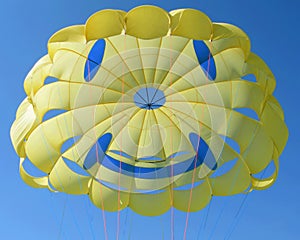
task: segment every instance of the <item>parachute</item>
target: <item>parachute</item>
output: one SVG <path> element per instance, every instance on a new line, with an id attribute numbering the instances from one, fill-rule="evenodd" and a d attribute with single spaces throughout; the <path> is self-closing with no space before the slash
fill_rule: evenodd
<path id="1" fill-rule="evenodd" d="M 281 107 L 272 94 L 275 88 L 274 76 L 265 63 L 250 50 L 250 41 L 247 35 L 236 26 L 224 23 L 214 23 L 202 12 L 192 9 L 181 9 L 168 12 L 156 6 L 140 6 L 127 12 L 119 10 L 102 10 L 91 16 L 84 25 L 69 26 L 55 33 L 48 42 L 48 53 L 37 62 L 25 79 L 24 88 L 27 96 L 20 105 L 10 132 L 13 145 L 20 159 L 20 175 L 29 186 L 80 195 L 85 193 L 97 207 L 107 211 L 118 211 L 128 207 L 142 215 L 153 216 L 163 214 L 172 207 L 187 212 L 199 211 L 207 205 L 213 196 L 225 196 L 265 189 L 272 185 L 277 178 L 279 159 L 288 138 L 288 132 Z M 273 175 L 261 180 L 255 176 L 268 167 L 272 162 L 275 166 Z M 44 176 L 33 176 L 24 165 L 28 161 L 43 172 Z"/>

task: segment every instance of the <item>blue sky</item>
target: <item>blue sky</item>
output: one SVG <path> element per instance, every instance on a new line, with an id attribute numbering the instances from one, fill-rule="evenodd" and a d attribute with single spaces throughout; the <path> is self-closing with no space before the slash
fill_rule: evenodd
<path id="1" fill-rule="evenodd" d="M 24 97 L 23 84 L 24 77 L 36 61 L 46 53 L 47 40 L 54 32 L 66 26 L 84 23 L 91 14 L 101 9 L 112 8 L 127 10 L 142 4 L 153 4 L 169 10 L 180 8 L 195 8 L 205 12 L 214 22 L 229 22 L 241 27 L 249 36 L 252 42 L 252 51 L 260 55 L 272 70 L 277 80 L 275 95 L 284 109 L 290 136 L 286 147 L 280 159 L 280 170 L 278 179 L 274 186 L 267 190 L 244 195 L 225 198 L 214 198 L 209 207 L 198 213 L 191 214 L 187 232 L 187 239 L 254 239 L 300 239 L 299 227 L 300 201 L 298 146 L 300 142 L 300 129 L 298 125 L 300 115 L 299 104 L 300 83 L 298 73 L 298 60 L 300 36 L 298 11 L 300 4 L 298 0 L 285 1 L 281 0 L 264 1 L 258 0 L 245 1 L 237 0 L 181 0 L 167 1 L 161 0 L 137 1 L 113 0 L 109 1 L 75 0 L 67 0 L 37 1 L 12 0 L 2 2 L 0 10 L 1 32 L 0 44 L 1 50 L 1 110 L 1 146 L 2 152 L 0 174 L 1 191 L 0 218 L 0 239 L 104 239 L 103 213 L 92 205 L 86 196 L 79 197 L 30 188 L 20 179 L 18 171 L 18 158 L 12 147 L 9 136 L 9 131 L 17 107 Z M 141 217 L 127 209 L 121 213 L 120 239 L 170 239 L 170 212 L 156 218 Z M 115 239 L 116 233 L 117 214 L 104 213 L 107 224 L 108 239 Z M 182 239 L 186 214 L 175 211 L 175 239 Z"/>

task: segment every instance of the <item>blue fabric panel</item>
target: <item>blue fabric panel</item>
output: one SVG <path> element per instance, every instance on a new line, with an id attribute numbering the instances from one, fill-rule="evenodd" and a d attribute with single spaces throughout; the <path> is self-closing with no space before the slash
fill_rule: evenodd
<path id="1" fill-rule="evenodd" d="M 203 41 L 199 40 L 193 40 L 193 44 L 194 48 L 198 61 L 202 68 L 208 75 L 211 80 L 214 80 L 216 77 L 216 67 L 214 59 L 209 49 L 205 43 Z"/>
<path id="2" fill-rule="evenodd" d="M 102 62 L 105 50 L 105 48 L 106 44 L 104 39 L 98 39 L 100 40 L 96 41 L 94 45 L 90 51 L 88 58 L 85 65 L 84 73 L 84 77 L 87 82 L 91 81 L 97 72 Z"/>
<path id="3" fill-rule="evenodd" d="M 201 64 L 202 68 L 203 69 L 208 73 L 208 77 L 212 80 L 214 80 L 216 77 L 216 68 L 214 59 L 212 57 L 207 61 L 205 61 L 205 62 Z"/>
<path id="4" fill-rule="evenodd" d="M 189 137 L 191 142 L 193 146 L 195 151 L 197 152 L 196 157 L 197 157 L 200 164 L 205 163 L 207 167 L 211 169 L 211 170 L 215 170 L 217 167 L 217 162 L 215 158 L 208 145 L 201 137 L 194 133 L 191 133 Z"/>
<path id="5" fill-rule="evenodd" d="M 101 136 L 98 140 L 99 145 L 103 152 L 106 152 L 108 147 L 110 143 L 112 138 L 112 134 L 110 133 L 105 133 L 105 134 Z"/>
<path id="6" fill-rule="evenodd" d="M 193 40 L 194 49 L 198 59 L 199 63 L 201 64 L 209 59 L 211 55 L 210 51 L 206 44 L 203 41 L 199 40 Z"/>
<path id="7" fill-rule="evenodd" d="M 129 176 L 137 178 L 147 179 L 151 179 L 166 178 L 171 176 L 175 176 L 194 169 L 194 168 L 196 164 L 196 167 L 200 166 L 201 162 L 199 161 L 194 157 L 187 160 L 183 162 L 171 166 L 156 168 L 150 168 L 138 167 L 127 163 L 121 162 L 111 157 L 106 155 L 101 163 L 101 165 L 111 170 L 112 171 L 123 174 Z"/>
<path id="8" fill-rule="evenodd" d="M 101 163 L 105 156 L 105 152 L 106 152 L 108 147 L 110 143 L 112 138 L 112 134 L 110 133 L 106 133 L 98 139 L 97 143 L 91 148 L 84 161 L 83 167 L 86 169 L 88 169 L 90 168 L 97 162 Z"/>
<path id="9" fill-rule="evenodd" d="M 137 166 L 122 162 L 105 154 L 113 136 L 109 133 L 107 133 L 100 137 L 97 143 L 92 147 L 87 156 L 84 163 L 84 168 L 87 169 L 92 167 L 97 161 L 103 166 L 111 170 L 112 171 L 136 178 L 149 179 L 165 178 L 182 174 L 193 170 L 198 167 L 203 163 L 207 165 L 212 170 L 216 169 L 217 165 L 216 161 L 212 153 L 207 144 L 201 137 L 194 133 L 191 133 L 189 137 L 192 144 L 194 148 L 197 153 L 195 156 L 184 161 L 170 166 L 156 168 L 154 162 L 152 168 L 139 167 Z M 141 160 L 161 160 L 161 159 L 154 157 L 146 157 Z M 120 153 L 126 157 L 133 158 L 127 154 L 123 152 L 117 151 L 110 151 L 116 153 Z M 184 154 L 185 152 L 173 153 L 174 156 Z"/>
<path id="10" fill-rule="evenodd" d="M 150 110 L 159 108 L 165 104 L 165 97 L 163 91 L 162 91 L 158 89 L 149 87 L 150 88 L 142 88 L 137 91 L 134 96 L 134 101 L 136 105 L 140 108 Z"/>

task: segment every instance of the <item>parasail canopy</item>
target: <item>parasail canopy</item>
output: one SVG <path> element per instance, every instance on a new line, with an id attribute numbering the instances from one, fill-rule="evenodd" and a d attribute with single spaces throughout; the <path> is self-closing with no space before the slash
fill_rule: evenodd
<path id="1" fill-rule="evenodd" d="M 278 159 L 286 143 L 288 136 L 282 109 L 272 94 L 275 87 L 274 76 L 265 63 L 256 55 L 250 51 L 250 40 L 242 30 L 230 24 L 214 23 L 202 12 L 192 9 L 180 9 L 169 12 L 155 6 L 141 6 L 126 12 L 119 10 L 102 10 L 91 16 L 85 24 L 64 28 L 53 35 L 48 42 L 48 53 L 37 62 L 25 79 L 24 86 L 27 97 L 19 106 L 11 131 L 11 140 L 20 159 L 20 175 L 26 183 L 33 187 L 74 194 L 87 194 L 96 206 L 108 211 L 116 211 L 129 207 L 141 215 L 159 215 L 174 207 L 183 211 L 197 211 L 205 207 L 213 196 L 225 196 L 268 188 L 275 181 L 278 171 Z M 273 162 L 275 167 L 273 175 L 265 179 L 259 179 L 254 176 L 268 167 Z M 32 176 L 24 167 L 27 160 L 45 174 L 41 177 Z"/>

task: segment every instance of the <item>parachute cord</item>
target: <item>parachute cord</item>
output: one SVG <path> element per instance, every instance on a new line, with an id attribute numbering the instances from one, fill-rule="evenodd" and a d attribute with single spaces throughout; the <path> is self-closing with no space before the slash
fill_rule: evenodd
<path id="1" fill-rule="evenodd" d="M 87 202 L 90 200 L 86 199 L 87 201 L 85 201 L 85 205 L 86 213 L 88 217 L 88 219 L 92 219 L 91 215 L 88 210 L 88 208 L 90 208 L 89 202 Z M 92 224 L 91 225 L 92 221 L 93 220 L 89 221 L 89 225 L 93 240 L 95 240 L 96 239 Z M 76 217 L 73 217 L 76 224 L 76 226 L 78 229 L 79 232 L 79 226 L 75 218 Z M 72 211 L 72 215 L 74 216 L 74 211 Z M 85 239 L 82 236 L 81 234 L 81 239 Z"/>
<path id="2" fill-rule="evenodd" d="M 56 239 L 60 239 L 62 234 L 62 230 L 63 232 L 62 228 L 65 215 L 67 202 L 68 198 L 68 196 L 67 194 L 64 202 L 62 215 L 60 223 L 59 233 L 58 234 L 58 238 Z"/>
<path id="3" fill-rule="evenodd" d="M 193 182 L 191 187 L 189 199 L 188 206 L 188 211 L 187 211 L 185 224 L 184 235 L 183 239 L 186 240 L 187 229 L 188 227 L 189 219 L 190 209 L 192 198 L 192 190 L 193 192 L 192 188 L 194 187 L 194 182 Z M 193 178 L 192 176 L 193 180 L 191 181 L 194 181 L 194 176 L 195 168 L 193 171 Z"/>
<path id="4" fill-rule="evenodd" d="M 218 224 L 223 214 L 225 209 L 228 204 L 224 203 L 222 208 L 212 228 L 212 230 L 209 235 L 208 240 L 212 239 L 212 238 L 214 234 Z M 230 189 L 227 191 L 230 192 L 233 187 L 234 184 L 237 180 L 238 172 L 240 171 L 237 171 L 235 176 L 234 179 L 236 180 L 232 181 Z M 209 69 L 210 62 L 210 58 L 211 54 L 209 54 L 208 69 Z M 228 121 L 228 128 L 230 123 L 230 118 Z M 212 41 L 210 41 L 211 45 L 210 45 L 212 49 Z M 254 137 L 253 135 L 252 138 L 251 142 L 253 141 Z M 237 95 L 239 91 L 237 91 L 236 94 Z M 207 72 L 209 72 L 208 70 Z M 243 203 L 242 204 L 243 206 Z"/>
<path id="5" fill-rule="evenodd" d="M 225 240 L 230 238 L 236 227 L 241 216 L 241 214 L 240 214 L 245 204 L 248 197 L 249 192 L 247 192 L 243 199 L 243 200 L 235 216 L 233 221 L 232 222 L 230 227 L 224 239 Z"/>
<path id="6" fill-rule="evenodd" d="M 210 61 L 212 56 L 211 51 L 213 46 L 212 39 L 213 36 L 211 36 L 211 38 L 209 40 L 210 49 L 208 55 L 208 62 L 206 72 L 206 80 L 209 80 Z M 205 230 L 209 213 L 211 206 L 212 198 L 209 203 L 207 211 L 202 225 L 203 227 L 203 234 L 205 234 Z M 198 230 L 197 238 L 198 240 L 200 235 L 201 229 L 202 227 Z M 200 141 L 200 136 L 198 140 L 198 146 Z M 196 157 L 198 155 L 198 151 L 197 150 Z M 194 173 L 193 175 L 193 182 L 194 180 Z M 204 107 L 203 105 L 202 109 Z M 193 184 L 194 186 L 194 183 Z"/>
<path id="7" fill-rule="evenodd" d="M 125 213 L 125 217 L 124 226 L 127 226 L 128 214 L 128 208 L 126 208 Z M 125 240 L 126 230 L 127 228 L 124 227 L 122 233 L 122 234 L 124 237 Z"/>
<path id="8" fill-rule="evenodd" d="M 101 209 L 103 221 L 103 226 L 104 230 L 105 240 L 108 240 L 108 237 L 106 223 L 106 218 L 105 214 L 104 205 L 102 189 L 102 184 L 100 183 L 100 192 L 101 204 L 101 208 L 103 209 Z M 98 163 L 100 163 L 98 147 L 97 143 L 96 145 L 96 158 L 98 159 L 96 159 Z M 91 77 L 90 64 L 88 64 L 88 78 L 89 82 L 91 81 Z M 92 230 L 92 235 L 94 236 L 94 235 Z M 92 96 L 91 93 L 90 96 Z M 97 137 L 96 135 L 95 138 Z M 90 228 L 92 229 L 92 227 Z"/>
<path id="9" fill-rule="evenodd" d="M 102 212 L 103 224 L 105 239 L 106 240 L 108 240 L 107 230 L 106 221 L 105 211 L 103 197 L 102 189 L 102 185 L 100 181 L 100 187 L 99 185 L 101 204 Z M 96 144 L 96 158 L 98 159 L 96 159 L 98 163 L 100 163 L 98 147 L 98 144 Z M 90 83 L 91 78 L 90 77 L 90 72 L 91 74 L 89 63 L 88 66 L 88 78 Z M 95 137 L 97 137 L 96 135 Z"/>
<path id="10" fill-rule="evenodd" d="M 171 208 L 171 223 L 170 221 L 171 227 L 171 240 L 174 240 L 175 236 L 174 235 L 174 198 L 174 170 L 173 159 L 173 155 L 170 160 L 171 166 L 171 187 L 170 191 L 171 195 L 171 204 L 170 202 Z M 172 154 L 173 152 L 173 135 L 172 128 L 170 128 L 170 135 L 171 149 Z M 170 65 L 169 67 L 170 71 L 173 65 L 173 60 L 171 52 L 170 53 Z M 172 75 L 170 78 L 170 86 L 171 88 L 173 83 L 172 79 Z M 173 49 L 172 46 L 172 37 L 170 43 L 170 48 Z M 170 101 L 171 106 L 172 108 L 172 101 Z"/>
<path id="11" fill-rule="evenodd" d="M 130 216 L 129 231 L 128 236 L 128 240 L 131 240 L 132 238 L 131 239 L 132 229 L 133 216 L 130 210 L 129 214 Z"/>
<path id="12" fill-rule="evenodd" d="M 195 181 L 195 175 L 197 166 L 198 154 L 198 148 L 195 156 L 196 160 L 194 161 L 194 165 L 192 179 L 192 183 L 189 196 L 188 209 L 187 214 L 186 212 L 186 217 L 184 233 L 183 239 L 186 240 L 187 228 L 188 228 L 189 218 L 190 211 L 192 199 L 193 190 Z M 200 136 L 198 136 L 198 141 L 197 145 L 199 149 L 200 145 Z"/>
<path id="13" fill-rule="evenodd" d="M 212 239 L 212 238 L 214 234 L 218 224 L 222 216 L 227 205 L 228 204 L 224 204 L 217 218 L 217 219 L 214 224 L 212 228 L 212 230 L 208 238 L 208 240 Z"/>
<path id="14" fill-rule="evenodd" d="M 224 239 L 225 240 L 230 238 L 236 227 L 241 216 L 241 211 L 245 204 L 248 197 L 249 191 L 248 191 L 245 196 L 240 205 L 236 214 L 227 231 L 227 233 Z M 253 134 L 249 144 L 250 146 L 254 140 L 256 134 L 254 134 Z M 268 168 L 265 168 L 260 178 L 261 179 L 262 179 L 267 169 Z M 257 126 L 254 131 L 254 133 L 256 133 L 257 130 Z M 245 153 L 246 156 L 247 152 L 247 150 Z"/>
<path id="15" fill-rule="evenodd" d="M 117 202 L 118 200 L 117 206 L 118 204 L 117 223 L 117 232 L 116 239 L 119 240 L 120 230 L 120 220 L 121 198 L 121 192 L 120 194 L 121 188 L 121 181 L 122 165 L 122 161 L 119 161 L 119 166 L 118 183 L 118 197 Z M 123 108 L 124 98 L 124 85 L 125 87 L 124 78 L 124 62 L 122 65 L 122 101 L 121 99 L 122 106 Z M 124 131 L 121 131 L 121 135 L 120 150 L 120 159 L 122 155 L 122 153 L 121 155 L 123 142 L 122 132 Z M 124 41 L 124 48 L 126 51 L 126 41 Z"/>
<path id="16" fill-rule="evenodd" d="M 203 233 L 204 235 L 206 226 L 209 213 L 211 206 L 211 205 L 212 199 L 209 203 L 208 208 L 207 208 L 205 216 L 200 228 L 199 227 L 197 239 L 200 239 L 200 234 L 202 229 L 203 229 Z"/>
<path id="17" fill-rule="evenodd" d="M 249 190 L 245 195 L 240 206 L 239 207 L 236 214 L 235 215 L 234 219 L 230 225 L 229 230 L 228 230 L 224 239 L 225 240 L 229 240 L 236 227 L 238 224 L 238 222 L 241 217 L 243 212 L 242 211 L 247 200 L 249 195 Z M 267 168 L 265 168 L 260 178 L 261 179 L 263 178 L 266 172 Z"/>
<path id="18" fill-rule="evenodd" d="M 62 227 L 65 214 L 67 202 L 68 200 L 68 195 L 66 195 L 66 199 L 64 203 L 62 219 L 61 221 L 60 228 L 59 239 L 62 231 Z M 76 228 L 79 233 L 81 239 L 83 239 L 82 232 L 81 234 L 80 227 L 74 216 L 74 212 L 71 208 L 71 212 L 73 216 L 73 218 L 72 218 L 76 226 Z M 61 189 L 65 190 L 64 189 L 64 187 L 60 179 L 60 177 L 56 172 L 56 175 L 58 179 Z M 61 105 L 63 105 L 62 102 L 63 102 L 61 93 L 62 92 L 58 91 L 59 98 Z M 68 133 L 71 137 L 67 123 L 66 118 L 64 117 L 66 128 L 68 132 Z M 89 225 L 91 229 L 93 237 L 94 239 L 94 234 L 90 223 L 89 221 Z M 78 183 L 82 189 L 82 184 L 79 179 Z M 53 160 L 52 162 L 51 157 L 49 153 L 48 151 L 49 158 L 53 164 Z M 45 137 L 43 137 L 43 140 L 44 142 L 47 141 Z M 72 208 L 72 205 L 69 206 Z M 49 179 L 48 180 L 49 182 Z"/>
<path id="19" fill-rule="evenodd" d="M 105 240 L 108 240 L 107 229 L 106 220 L 105 211 L 103 197 L 102 189 L 102 185 L 101 182 L 99 188 L 100 192 L 101 205 L 102 211 L 103 224 L 104 230 Z M 96 144 L 96 154 L 97 162 L 100 162 L 98 152 L 98 144 Z"/>
<path id="20" fill-rule="evenodd" d="M 103 224 L 104 230 L 105 240 L 108 240 L 107 228 L 106 219 L 104 207 L 103 197 L 102 199 L 103 196 L 102 193 L 102 185 L 100 185 L 100 192 L 101 200 L 102 200 L 101 202 L 102 212 Z"/>

